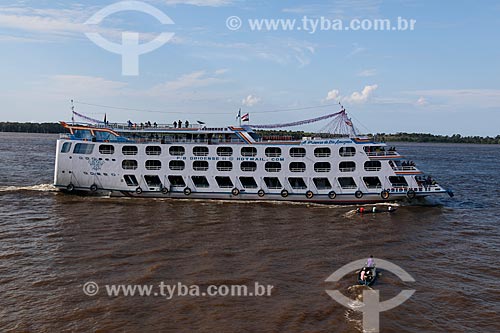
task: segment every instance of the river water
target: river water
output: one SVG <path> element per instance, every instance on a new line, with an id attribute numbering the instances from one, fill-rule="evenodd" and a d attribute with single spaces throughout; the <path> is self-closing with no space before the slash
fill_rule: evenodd
<path id="1" fill-rule="evenodd" d="M 404 282 L 391 273 L 383 271 L 373 288 L 380 290 L 381 300 L 389 299 L 404 289 L 417 290 L 406 303 L 380 314 L 380 332 L 500 332 L 500 289 L 498 279 L 500 228 L 499 208 L 500 184 L 497 178 L 500 158 L 500 146 L 433 144 L 396 144 L 399 150 L 442 184 L 455 190 L 455 198 L 443 196 L 417 204 L 402 204 L 395 213 L 355 215 L 352 206 L 330 206 L 278 203 L 237 203 L 217 201 L 157 200 L 96 198 L 65 195 L 51 187 L 56 135 L 0 133 L 0 332 L 107 332 L 111 331 L 140 332 L 178 331 L 189 332 L 362 332 L 362 315 L 337 303 L 324 291 L 337 289 L 352 299 L 359 298 L 362 289 L 356 287 L 354 272 L 335 283 L 324 280 L 342 265 L 373 255 L 400 266 L 414 278 L 415 282 Z M 273 285 L 271 296 L 253 297 L 223 296 L 175 296 L 170 299 L 162 296 L 108 296 L 106 285 L 157 285 L 162 282 L 166 284 L 199 285 L 202 289 L 212 285 Z M 81 288 L 90 280 L 101 286 L 96 296 L 87 296 Z"/>

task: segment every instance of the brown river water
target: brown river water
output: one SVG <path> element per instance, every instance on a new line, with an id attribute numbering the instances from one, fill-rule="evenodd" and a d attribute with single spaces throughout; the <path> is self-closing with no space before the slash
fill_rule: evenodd
<path id="1" fill-rule="evenodd" d="M 403 204 L 393 213 L 355 215 L 353 206 L 326 206 L 301 204 L 114 198 L 81 197 L 60 193 L 51 186 L 56 135 L 0 133 L 0 332 L 362 332 L 362 315 L 335 302 L 324 290 L 336 289 L 352 299 L 359 298 L 362 288 L 356 286 L 355 272 L 336 282 L 325 282 L 329 275 L 347 263 L 373 255 L 400 266 L 414 278 L 415 282 L 404 282 L 390 272 L 382 271 L 373 288 L 379 290 L 382 301 L 391 298 L 404 289 L 415 289 L 415 293 L 408 301 L 393 309 L 380 314 L 380 332 L 500 332 L 500 281 L 498 277 L 500 226 L 499 146 L 434 144 L 396 144 L 398 150 L 416 162 L 418 166 L 455 192 L 455 198 L 444 196 L 417 203 Z M 203 289 L 213 285 L 273 285 L 270 296 L 140 296 L 108 295 L 106 285 L 157 285 L 162 282 L 171 285 L 197 285 Z M 87 296 L 82 287 L 91 280 L 101 286 L 95 296 Z"/>

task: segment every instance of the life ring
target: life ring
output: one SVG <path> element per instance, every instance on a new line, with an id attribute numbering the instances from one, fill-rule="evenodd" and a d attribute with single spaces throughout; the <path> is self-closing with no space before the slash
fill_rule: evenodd
<path id="1" fill-rule="evenodd" d="M 337 195 L 335 191 L 331 191 L 328 193 L 328 197 L 333 200 L 334 199 L 335 199 Z"/>
<path id="2" fill-rule="evenodd" d="M 189 196 L 192 192 L 192 190 L 188 187 L 186 187 L 183 191 L 183 193 L 187 196 Z"/>
<path id="3" fill-rule="evenodd" d="M 312 191 L 307 191 L 306 194 L 306 198 L 310 199 L 313 198 L 314 194 Z"/>
<path id="4" fill-rule="evenodd" d="M 410 189 L 410 190 L 407 191 L 407 197 L 410 199 L 414 199 L 416 197 L 416 193 L 415 191 Z"/>
<path id="5" fill-rule="evenodd" d="M 73 192 L 75 188 L 75 186 L 71 183 L 69 183 L 66 188 L 67 191 L 69 192 Z"/>
<path id="6" fill-rule="evenodd" d="M 388 199 L 390 195 L 390 194 L 387 190 L 383 190 L 381 193 L 381 197 L 384 199 Z"/>
<path id="7" fill-rule="evenodd" d="M 287 190 L 283 189 L 281 192 L 281 196 L 284 198 L 288 197 L 289 193 Z"/>
<path id="8" fill-rule="evenodd" d="M 258 194 L 259 197 L 264 197 L 265 193 L 264 190 L 260 189 L 257 194 Z"/>
<path id="9" fill-rule="evenodd" d="M 363 197 L 363 192 L 359 190 L 358 189 L 355 193 L 355 197 L 359 199 Z"/>
<path id="10" fill-rule="evenodd" d="M 161 190 L 162 194 L 166 194 L 164 195 L 168 194 L 169 190 L 167 187 L 162 187 Z"/>
<path id="11" fill-rule="evenodd" d="M 238 196 L 240 192 L 241 191 L 237 188 L 233 188 L 231 192 L 233 196 Z"/>
<path id="12" fill-rule="evenodd" d="M 92 184 L 90 187 L 90 191 L 92 192 L 96 192 L 98 188 L 96 184 Z"/>
<path id="13" fill-rule="evenodd" d="M 137 195 L 138 193 L 139 195 L 142 194 L 143 191 L 141 187 L 137 187 L 135 191 Z"/>

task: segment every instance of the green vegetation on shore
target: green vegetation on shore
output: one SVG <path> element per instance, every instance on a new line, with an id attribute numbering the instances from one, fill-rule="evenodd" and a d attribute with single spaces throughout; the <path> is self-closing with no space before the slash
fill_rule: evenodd
<path id="1" fill-rule="evenodd" d="M 65 132 L 64 128 L 58 123 L 28 123 L 6 122 L 0 122 L 0 132 L 13 132 L 36 133 L 45 133 L 56 134 Z"/>
<path id="2" fill-rule="evenodd" d="M 375 135 L 375 140 L 383 142 L 421 142 L 444 143 L 459 143 L 482 144 L 500 144 L 500 135 L 493 137 L 467 136 L 462 136 L 458 133 L 451 136 L 417 133 L 401 133 L 391 134 L 381 133 Z M 65 132 L 64 128 L 58 123 L 28 123 L 6 122 L 0 122 L 0 132 L 13 132 L 36 133 L 49 133 L 56 134 Z M 278 131 L 258 130 L 258 134 L 264 137 L 290 137 L 294 139 L 300 139 L 303 137 L 317 137 L 330 138 L 336 136 L 329 134 L 318 134 L 299 131 Z"/>

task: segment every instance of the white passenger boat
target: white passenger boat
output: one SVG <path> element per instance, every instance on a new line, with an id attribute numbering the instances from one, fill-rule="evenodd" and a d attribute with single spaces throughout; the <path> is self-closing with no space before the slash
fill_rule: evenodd
<path id="1" fill-rule="evenodd" d="M 334 204 L 369 203 L 410 199 L 449 192 L 411 163 L 394 148 L 368 138 L 356 135 L 351 121 L 344 110 L 315 119 L 334 119 L 350 130 L 349 135 L 324 138 L 307 137 L 297 140 L 284 136 L 260 137 L 254 128 L 271 128 L 271 125 L 251 126 L 233 126 L 213 128 L 200 124 L 194 125 L 179 122 L 174 125 L 126 124 L 60 122 L 69 131 L 57 141 L 54 182 L 55 186 L 66 192 L 99 194 L 115 196 L 240 200 L 272 200 L 310 202 Z"/>

